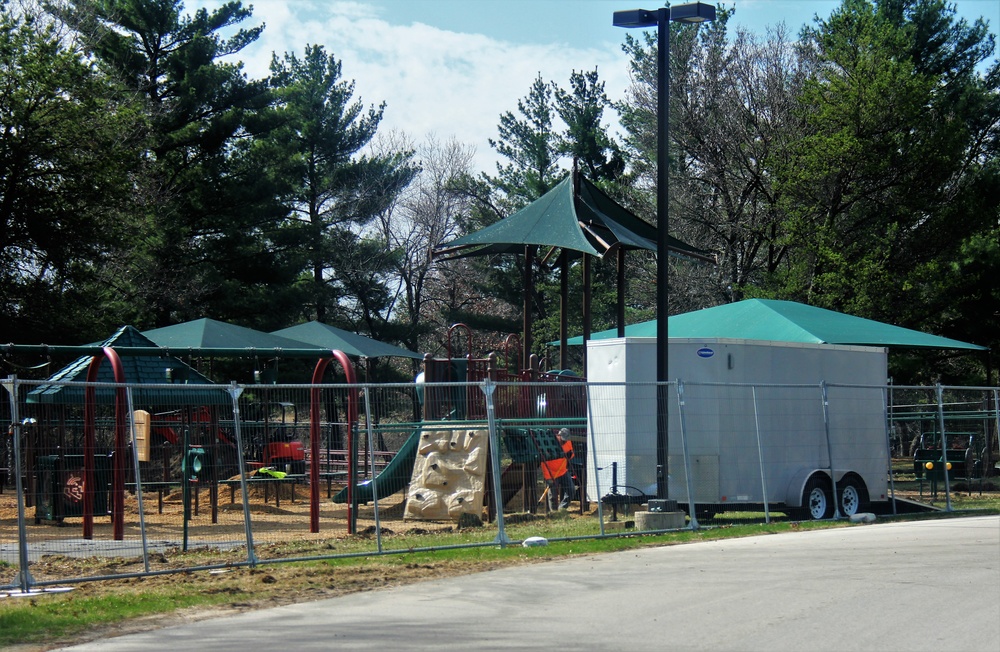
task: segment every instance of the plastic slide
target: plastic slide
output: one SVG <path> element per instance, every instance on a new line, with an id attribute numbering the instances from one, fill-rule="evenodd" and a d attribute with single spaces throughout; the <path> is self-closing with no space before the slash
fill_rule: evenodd
<path id="1" fill-rule="evenodd" d="M 504 470 L 501 476 L 501 488 L 502 504 L 506 507 L 507 503 L 522 489 L 524 482 L 524 472 L 535 465 L 533 464 L 529 466 L 523 463 L 513 462 Z"/>
<path id="2" fill-rule="evenodd" d="M 405 488 L 410 481 L 422 430 L 418 427 L 411 434 L 397 453 L 381 473 L 375 478 L 378 488 L 379 497 L 383 498 L 393 494 Z M 374 501 L 373 480 L 367 480 L 356 485 L 355 490 L 356 500 L 360 504 Z M 333 503 L 347 503 L 347 486 L 333 497 Z"/>

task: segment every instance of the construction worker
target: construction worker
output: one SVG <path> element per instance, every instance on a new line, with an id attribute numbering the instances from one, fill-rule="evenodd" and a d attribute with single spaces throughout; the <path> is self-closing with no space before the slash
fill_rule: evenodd
<path id="1" fill-rule="evenodd" d="M 552 460 L 542 462 L 541 466 L 544 478 L 548 488 L 548 502 L 550 510 L 567 509 L 573 497 L 575 489 L 571 473 L 569 473 L 569 462 L 574 456 L 572 443 L 569 439 L 569 429 L 563 428 L 557 434 L 557 439 L 563 452 L 562 456 Z"/>

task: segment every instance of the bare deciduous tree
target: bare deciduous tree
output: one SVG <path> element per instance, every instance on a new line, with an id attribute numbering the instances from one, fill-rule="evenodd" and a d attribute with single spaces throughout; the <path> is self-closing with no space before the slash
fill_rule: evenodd
<path id="1" fill-rule="evenodd" d="M 402 326 L 401 338 L 413 351 L 433 348 L 434 344 L 426 341 L 426 336 L 433 332 L 440 334 L 447 326 L 442 320 L 454 309 L 469 299 L 470 288 L 462 283 L 461 262 L 440 264 L 431 257 L 435 247 L 459 235 L 459 220 L 467 215 L 469 199 L 467 195 L 456 191 L 455 182 L 470 173 L 475 152 L 474 148 L 454 140 L 442 141 L 431 135 L 421 144 L 415 147 L 402 133 L 393 132 L 380 139 L 379 148 L 415 150 L 420 172 L 416 179 L 391 207 L 379 217 L 378 227 L 389 248 L 396 252 L 393 264 L 397 277 L 392 305 L 393 321 Z"/>
<path id="2" fill-rule="evenodd" d="M 683 312 L 743 298 L 744 289 L 775 269 L 785 255 L 778 196 L 768 168 L 802 132 L 795 104 L 809 65 L 804 53 L 794 45 L 783 25 L 768 29 L 763 39 L 741 29 L 731 41 L 726 33 L 727 12 L 708 29 L 675 27 L 671 51 L 670 175 L 671 180 L 670 233 L 687 243 L 717 253 L 719 263 L 714 267 L 683 265 L 671 260 L 671 313 Z M 656 71 L 655 41 L 648 39 L 643 43 L 631 39 L 627 46 L 633 59 L 633 84 L 620 107 L 634 159 L 632 166 L 640 187 L 655 188 L 655 168 L 647 163 L 655 161 Z M 636 206 L 637 210 L 651 212 L 654 206 Z"/>

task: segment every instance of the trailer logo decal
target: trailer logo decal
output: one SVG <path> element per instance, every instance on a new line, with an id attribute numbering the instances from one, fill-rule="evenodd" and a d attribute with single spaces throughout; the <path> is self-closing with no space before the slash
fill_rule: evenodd
<path id="1" fill-rule="evenodd" d="M 706 347 L 698 349 L 697 355 L 702 358 L 708 358 L 712 357 L 715 353 L 713 349 Z"/>

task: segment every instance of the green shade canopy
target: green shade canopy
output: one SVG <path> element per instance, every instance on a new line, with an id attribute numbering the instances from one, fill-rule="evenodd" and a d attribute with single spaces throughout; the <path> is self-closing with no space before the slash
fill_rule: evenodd
<path id="1" fill-rule="evenodd" d="M 534 255 L 533 248 L 540 247 L 546 250 L 541 256 L 543 261 L 550 259 L 558 249 L 561 260 L 561 298 L 563 307 L 560 319 L 560 340 L 566 341 L 566 314 L 569 259 L 588 255 L 615 260 L 617 266 L 618 322 L 624 322 L 625 272 L 624 251 L 637 249 L 657 251 L 659 241 L 657 228 L 648 224 L 616 202 L 592 183 L 574 171 L 541 197 L 522 209 L 492 225 L 435 248 L 432 256 L 442 259 L 501 254 L 523 254 L 528 264 L 524 265 L 523 327 L 522 332 L 523 359 L 528 361 L 531 349 L 531 295 L 534 285 L 532 265 L 528 259 Z M 697 249 L 663 233 L 666 237 L 668 254 L 708 262 L 715 262 L 709 252 Z M 584 273 L 584 324 L 590 324 L 590 274 Z M 561 346 L 561 362 L 565 363 L 566 348 Z M 584 258 L 584 270 L 589 269 Z"/>
<path id="2" fill-rule="evenodd" d="M 273 335 L 292 339 L 329 350 L 334 349 L 340 350 L 351 356 L 370 358 L 383 357 L 404 357 L 416 359 L 423 359 L 422 355 L 400 347 L 378 341 L 368 337 L 331 326 L 318 321 L 311 321 L 295 326 L 275 331 Z"/>
<path id="3" fill-rule="evenodd" d="M 170 387 L 148 388 L 139 388 L 133 391 L 133 400 L 136 406 L 224 405 L 232 403 L 230 397 L 223 387 L 217 390 L 197 386 L 215 384 L 179 359 L 162 354 L 156 345 L 136 329 L 130 326 L 124 326 L 99 346 L 106 347 L 124 347 L 130 349 L 150 348 L 150 355 L 129 355 L 120 357 L 126 383 L 168 385 L 167 369 L 171 369 L 174 380 L 184 382 Z M 60 404 L 84 404 L 84 387 L 80 385 L 54 385 L 41 385 L 28 393 L 27 403 Z M 93 356 L 82 356 L 47 379 L 52 382 L 84 382 Z M 105 359 L 98 369 L 97 383 L 116 383 L 111 363 Z M 96 392 L 97 402 L 106 404 L 114 401 L 115 390 L 111 387 L 99 387 Z"/>
<path id="4" fill-rule="evenodd" d="M 221 350 L 269 352 L 273 350 L 306 351 L 316 350 L 316 356 L 323 355 L 322 347 L 296 340 L 212 319 L 204 318 L 142 332 L 144 336 L 160 347 L 177 350 L 188 350 L 197 354 L 199 349 L 217 351 Z"/>
<path id="5" fill-rule="evenodd" d="M 647 337 L 654 338 L 657 336 L 656 331 L 657 319 L 625 326 L 625 337 Z M 608 339 L 618 337 L 618 328 L 614 328 L 606 330 L 592 333 L 590 339 Z M 581 335 L 568 339 L 568 345 L 578 346 L 583 344 L 583 339 Z M 559 346 L 559 340 L 547 343 L 551 346 Z M 672 332 L 670 336 L 675 336 Z"/>
<path id="6" fill-rule="evenodd" d="M 494 224 L 441 246 L 435 252 L 436 256 L 453 256 L 484 255 L 496 253 L 519 252 L 526 245 L 551 246 L 594 255 L 600 255 L 598 250 L 592 245 L 577 222 L 571 177 L 567 177 L 550 191 L 521 210 Z"/>
<path id="7" fill-rule="evenodd" d="M 895 348 L 918 348 L 980 350 L 989 350 L 981 346 L 790 301 L 752 299 L 672 316 L 668 319 L 670 338 L 709 338 L 875 346 Z M 656 320 L 625 326 L 625 337 L 656 337 Z M 617 329 L 611 329 L 592 334 L 591 340 L 617 337 Z M 582 336 L 569 339 L 569 344 L 579 345 L 583 343 Z"/>
<path id="8" fill-rule="evenodd" d="M 656 250 L 656 229 L 617 203 L 586 178 L 580 176 L 574 193 L 573 175 L 569 175 L 546 194 L 519 211 L 494 224 L 438 247 L 434 257 L 453 258 L 504 253 L 521 253 L 526 245 L 555 248 L 602 257 L 616 248 Z M 702 251 L 673 238 L 669 238 L 669 253 L 714 262 L 708 252 Z"/>

